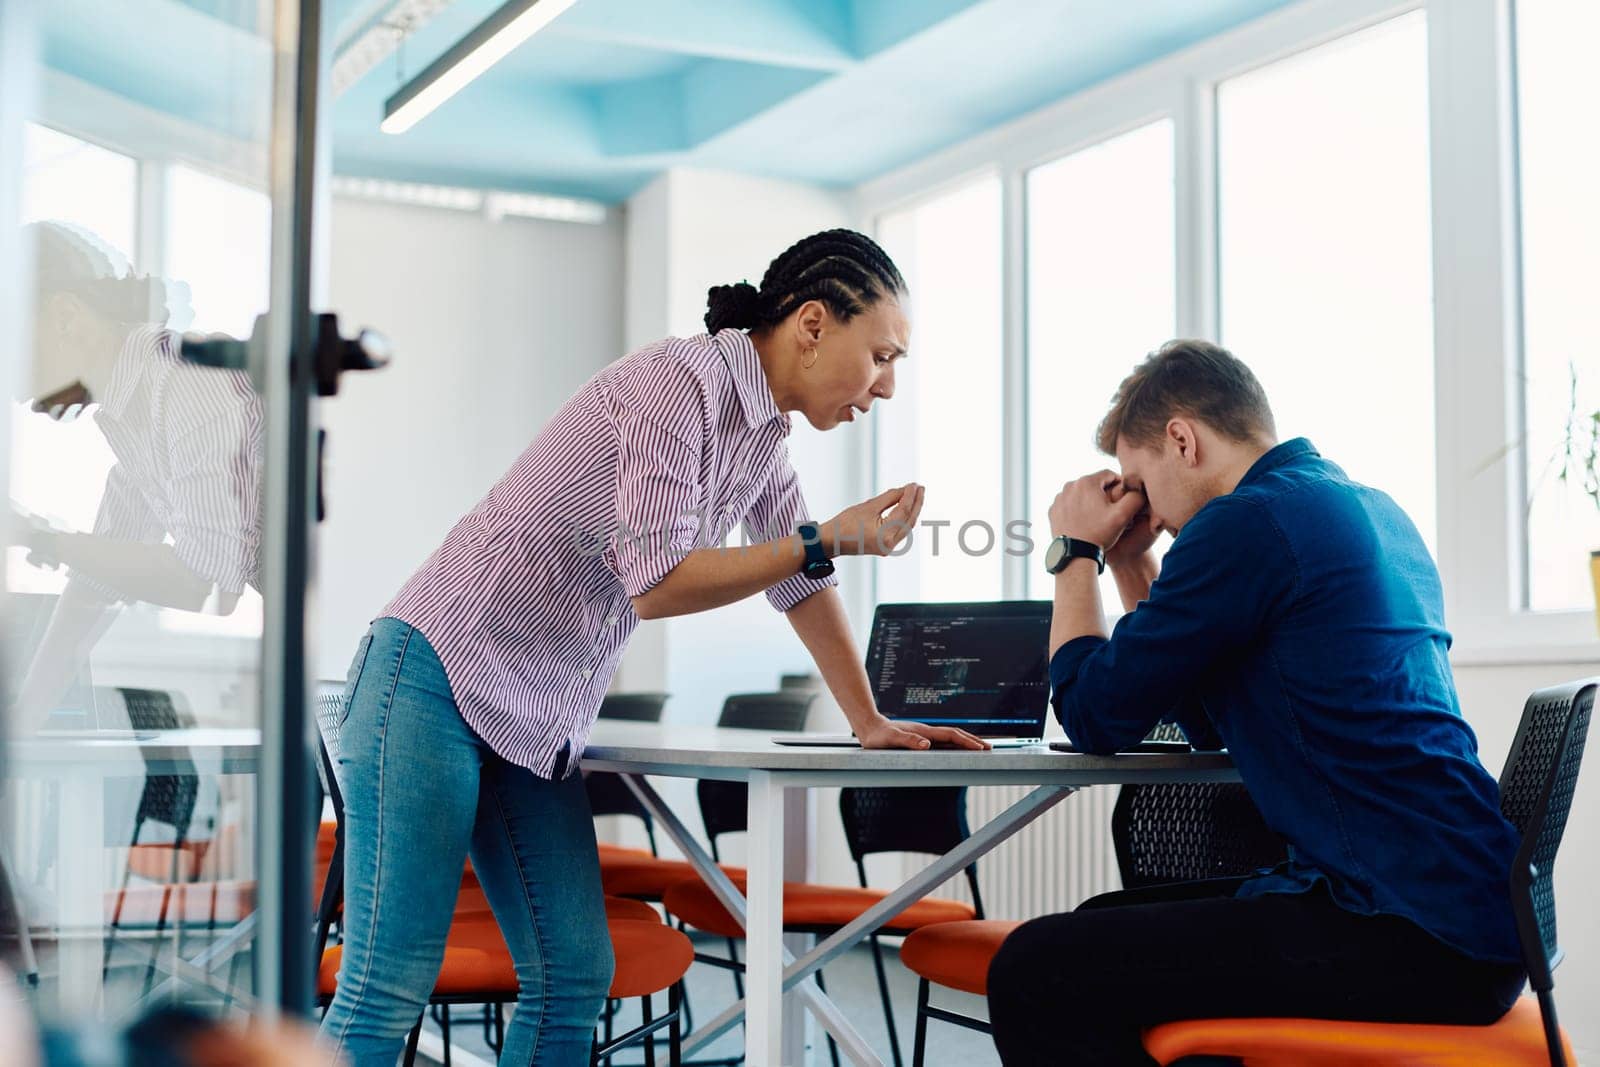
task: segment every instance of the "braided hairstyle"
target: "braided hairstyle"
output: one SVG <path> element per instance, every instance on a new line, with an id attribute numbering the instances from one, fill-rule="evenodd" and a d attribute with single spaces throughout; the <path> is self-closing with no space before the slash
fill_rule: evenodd
<path id="1" fill-rule="evenodd" d="M 847 322 L 885 298 L 898 298 L 906 292 L 906 284 L 897 267 L 878 244 L 860 232 L 837 228 L 804 238 L 779 255 L 768 268 L 758 289 L 747 282 L 712 287 L 708 293 L 708 309 L 704 320 L 709 334 L 728 328 L 755 330 L 776 325 L 809 300 L 820 300 L 840 322 Z"/>
<path id="2" fill-rule="evenodd" d="M 33 252 L 35 298 L 40 308 L 51 295 L 65 294 L 76 296 L 93 312 L 113 322 L 132 325 L 155 324 L 183 328 L 192 317 L 188 284 L 134 273 L 120 254 L 92 231 L 58 221 L 40 221 L 22 227 L 22 244 Z"/>

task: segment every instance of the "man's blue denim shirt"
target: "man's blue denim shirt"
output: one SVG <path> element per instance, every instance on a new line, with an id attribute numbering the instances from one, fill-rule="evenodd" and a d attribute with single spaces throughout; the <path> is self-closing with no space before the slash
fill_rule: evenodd
<path id="1" fill-rule="evenodd" d="M 1337 904 L 1355 913 L 1401 915 L 1473 958 L 1511 962 L 1521 960 L 1507 886 L 1517 834 L 1499 812 L 1497 784 L 1478 759 L 1475 735 L 1461 716 L 1450 667 L 1439 574 L 1414 524 L 1387 494 L 1354 482 L 1303 438 L 1277 445 L 1256 463 L 1231 493 L 1206 503 L 1173 542 L 1147 600 L 1119 621 L 1110 640 L 1088 635 L 1063 644 L 1050 663 L 1054 708 L 1072 742 L 1084 751 L 1106 754 L 1139 741 L 1159 721 L 1176 719 L 1193 740 L 1221 737 L 1267 823 L 1290 843 L 1290 862 L 1247 881 L 1239 896 L 1302 891 L 1326 881 Z"/>

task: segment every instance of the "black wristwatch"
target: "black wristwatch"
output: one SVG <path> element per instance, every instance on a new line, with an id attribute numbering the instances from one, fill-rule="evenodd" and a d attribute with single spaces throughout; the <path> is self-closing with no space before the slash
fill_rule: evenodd
<path id="1" fill-rule="evenodd" d="M 1085 558 L 1095 560 L 1100 574 L 1105 572 L 1105 552 L 1094 543 L 1065 536 L 1058 536 L 1050 543 L 1045 556 L 1045 565 L 1047 572 L 1053 575 L 1058 574 L 1075 558 Z"/>
<path id="2" fill-rule="evenodd" d="M 798 532 L 804 545 L 805 559 L 800 573 L 812 580 L 823 580 L 834 574 L 835 566 L 822 544 L 819 526 L 815 523 L 808 522 L 798 525 Z"/>

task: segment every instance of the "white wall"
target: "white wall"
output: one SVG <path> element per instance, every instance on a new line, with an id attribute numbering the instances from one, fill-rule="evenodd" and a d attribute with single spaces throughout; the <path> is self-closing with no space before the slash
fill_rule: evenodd
<path id="1" fill-rule="evenodd" d="M 364 628 L 458 519 L 511 464 L 561 403 L 593 373 L 623 353 L 623 228 L 619 217 L 595 226 L 508 218 L 495 223 L 469 213 L 337 197 L 333 209 L 330 302 L 347 333 L 367 325 L 389 336 L 395 352 L 393 365 L 379 373 L 345 376 L 339 396 L 321 404 L 320 417 L 329 434 L 327 481 L 328 520 L 320 530 L 313 666 L 319 677 L 342 678 Z"/>

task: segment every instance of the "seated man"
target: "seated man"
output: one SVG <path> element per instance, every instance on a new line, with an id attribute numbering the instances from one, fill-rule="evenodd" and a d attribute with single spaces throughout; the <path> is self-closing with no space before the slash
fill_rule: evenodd
<path id="1" fill-rule="evenodd" d="M 1121 386 L 1097 439 L 1122 466 L 1068 483 L 1050 509 L 1051 533 L 1104 548 L 1128 612 L 1106 638 L 1093 549 L 1051 547 L 1056 571 L 1050 666 L 1054 707 L 1069 737 L 1083 751 L 1107 754 L 1137 742 L 1161 720 L 1177 720 L 1191 737 L 1220 736 L 1266 821 L 1290 844 L 1288 863 L 1249 878 L 1175 886 L 1158 901 L 1105 895 L 1073 912 L 1030 921 L 1009 937 L 991 966 L 988 989 L 995 1041 L 1005 1064 L 1152 1064 L 1141 1048 L 1140 1028 L 1175 1019 L 1265 1016 L 1488 1024 L 1508 1010 L 1524 983 L 1507 885 L 1516 832 L 1499 814 L 1497 784 L 1481 764 L 1453 688 L 1438 573 L 1414 525 L 1388 495 L 1354 482 L 1303 438 L 1279 444 L 1267 398 L 1249 368 L 1219 346 L 1175 340 L 1147 359 Z M 1177 536 L 1159 567 L 1149 549 L 1162 529 Z"/>

